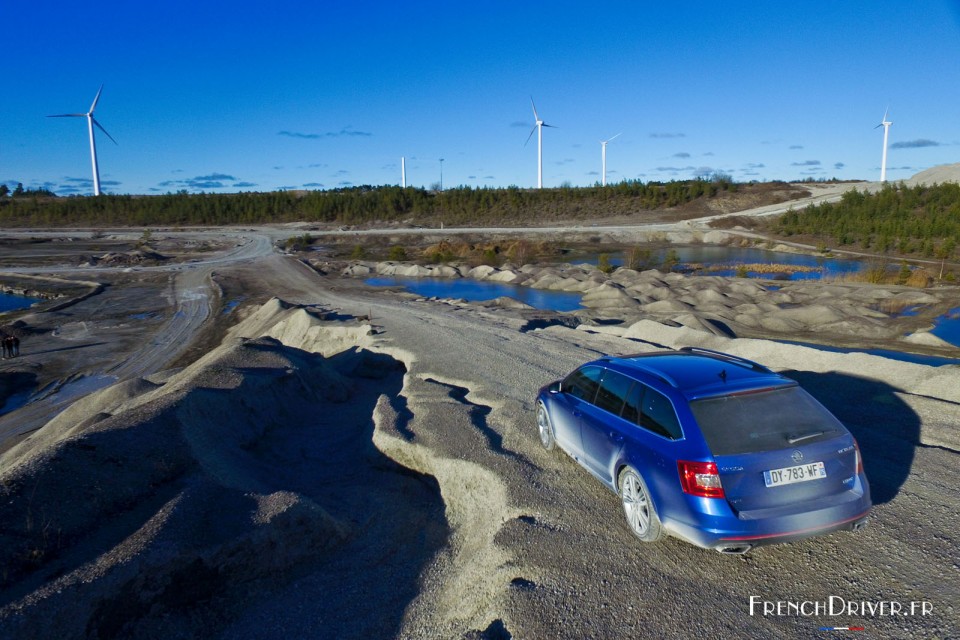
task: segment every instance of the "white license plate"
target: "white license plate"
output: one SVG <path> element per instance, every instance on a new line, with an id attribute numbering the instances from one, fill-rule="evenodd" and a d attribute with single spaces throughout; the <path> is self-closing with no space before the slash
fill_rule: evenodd
<path id="1" fill-rule="evenodd" d="M 766 487 L 771 487 L 784 485 L 807 481 L 826 477 L 826 473 L 823 462 L 813 462 L 805 464 L 766 471 L 764 471 L 764 480 Z"/>

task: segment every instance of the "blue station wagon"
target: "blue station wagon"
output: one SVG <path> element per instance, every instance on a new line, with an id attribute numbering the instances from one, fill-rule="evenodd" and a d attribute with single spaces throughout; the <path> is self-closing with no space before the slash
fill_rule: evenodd
<path id="1" fill-rule="evenodd" d="M 856 530 L 865 525 L 871 503 L 869 487 L 856 441 L 846 428 L 825 408 L 794 381 L 749 360 L 706 349 L 686 348 L 679 350 L 617 357 L 609 356 L 582 365 L 564 379 L 542 387 L 535 404 L 540 441 L 547 450 L 557 445 L 619 496 L 629 528 L 641 541 L 654 542 L 669 534 L 698 546 L 726 553 L 745 553 L 757 545 L 785 542 L 843 529 Z"/>

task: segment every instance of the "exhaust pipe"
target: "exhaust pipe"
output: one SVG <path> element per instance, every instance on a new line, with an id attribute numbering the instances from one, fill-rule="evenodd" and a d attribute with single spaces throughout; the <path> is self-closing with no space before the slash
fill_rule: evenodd
<path id="1" fill-rule="evenodd" d="M 717 549 L 720 553 L 724 554 L 735 555 L 742 555 L 747 553 L 752 547 L 752 545 L 737 545 L 735 546 L 731 546 L 721 547 Z"/>

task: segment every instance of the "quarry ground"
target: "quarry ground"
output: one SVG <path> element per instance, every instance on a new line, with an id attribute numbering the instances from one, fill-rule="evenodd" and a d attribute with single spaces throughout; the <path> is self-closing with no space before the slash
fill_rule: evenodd
<path id="1" fill-rule="evenodd" d="M 88 257 L 133 247 L 140 232 L 52 234 L 77 240 L 19 244 L 2 252 L 4 277 L 19 282 L 53 278 L 74 298 L 102 290 L 58 311 L 56 299 L 19 315 L 23 357 L 0 364 L 7 395 L 38 389 L 31 402 L 0 417 L 0 551 L 0 633 L 5 637 L 437 638 L 814 637 L 822 626 L 864 625 L 870 638 L 948 638 L 960 635 L 960 567 L 957 554 L 960 506 L 960 366 L 928 367 L 861 354 L 832 353 L 766 340 L 759 331 L 741 339 L 637 317 L 616 325 L 572 322 L 555 314 L 370 291 L 356 279 L 323 274 L 272 246 L 299 229 L 285 228 L 156 233 L 149 246 L 169 260 L 90 264 Z M 532 414 L 536 389 L 601 353 L 626 353 L 690 345 L 719 349 L 753 359 L 796 379 L 847 424 L 859 441 L 876 504 L 867 529 L 760 549 L 745 556 L 725 556 L 670 539 L 652 546 L 636 542 L 623 522 L 618 499 L 563 454 L 541 450 Z M 767 601 L 855 603 L 840 615 L 776 615 L 750 608 L 751 596 Z M 881 615 L 861 603 L 894 603 L 915 615 Z"/>

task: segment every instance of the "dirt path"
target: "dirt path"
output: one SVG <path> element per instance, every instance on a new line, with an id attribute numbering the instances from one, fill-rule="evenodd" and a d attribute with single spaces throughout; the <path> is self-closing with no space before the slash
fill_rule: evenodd
<path id="1" fill-rule="evenodd" d="M 85 320 L 70 323 L 71 340 L 90 342 L 108 340 L 107 349 L 100 349 L 97 357 L 81 358 L 70 371 L 18 411 L 0 416 L 0 443 L 15 439 L 40 427 L 80 397 L 121 380 L 146 376 L 161 370 L 176 360 L 190 345 L 196 334 L 210 317 L 213 305 L 218 302 L 218 291 L 210 279 L 215 269 L 248 263 L 268 257 L 273 251 L 270 238 L 264 235 L 245 235 L 238 232 L 235 246 L 228 250 L 190 263 L 142 267 L 137 270 L 147 274 L 168 274 L 167 285 L 158 297 L 151 290 L 146 296 L 163 302 L 149 312 L 165 319 L 158 325 L 133 327 L 133 349 L 116 349 L 116 333 L 129 333 L 129 326 L 112 323 L 109 328 L 97 329 L 95 324 L 108 308 L 115 312 L 133 306 L 125 286 L 110 289 L 89 300 L 81 313 Z M 81 268 L 67 269 L 60 267 L 11 268 L 4 273 L 56 274 L 68 277 L 80 275 L 96 277 L 130 271 L 128 267 Z M 26 356 L 36 368 L 49 359 L 25 351 Z M 5 368 L 21 365 L 23 361 L 10 361 Z M 222 235 L 218 230 L 195 235 Z M 144 295 L 138 290 L 133 295 Z"/>

